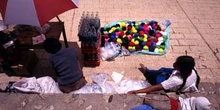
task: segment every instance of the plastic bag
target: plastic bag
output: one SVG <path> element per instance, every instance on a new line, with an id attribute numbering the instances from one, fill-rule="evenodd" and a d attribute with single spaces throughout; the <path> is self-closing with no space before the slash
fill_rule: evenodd
<path id="1" fill-rule="evenodd" d="M 148 86 L 148 83 L 146 81 L 140 80 L 122 80 L 120 83 L 114 86 L 115 90 L 117 90 L 117 93 L 121 94 L 126 93 L 129 91 L 134 90 L 140 89 L 144 88 Z"/>
<path id="2" fill-rule="evenodd" d="M 115 93 L 115 90 L 111 83 L 112 82 L 114 81 L 112 79 L 108 74 L 104 73 L 95 73 L 97 74 L 93 74 L 92 79 L 94 83 L 98 84 L 101 88 L 103 93 Z"/>
<path id="3" fill-rule="evenodd" d="M 13 89 L 24 92 L 28 92 L 43 93 L 62 93 L 59 89 L 57 84 L 51 77 L 47 76 L 44 77 L 43 77 L 36 79 L 35 77 L 27 78 L 21 80 L 17 82 L 12 85 L 12 89 Z"/>
<path id="4" fill-rule="evenodd" d="M 93 84 L 87 84 L 78 90 L 70 92 L 73 94 L 82 94 L 95 93 L 103 93 L 102 90 L 102 88 L 98 85 L 100 84 L 91 83 Z"/>
<path id="5" fill-rule="evenodd" d="M 104 83 L 108 80 L 111 80 L 111 78 L 108 74 L 104 73 L 96 73 L 92 75 L 92 81 L 95 83 L 100 84 Z"/>
<path id="6" fill-rule="evenodd" d="M 105 46 L 100 49 L 100 55 L 103 61 L 104 60 L 112 60 L 119 55 L 121 50 L 120 45 L 119 43 L 109 42 L 105 43 Z"/>
<path id="7" fill-rule="evenodd" d="M 70 92 L 74 94 L 85 93 L 105 93 L 116 94 L 114 93 L 120 94 L 124 94 L 131 90 L 139 89 L 144 88 L 148 86 L 148 83 L 146 81 L 140 80 L 118 80 L 114 81 L 112 77 L 105 73 L 95 73 L 97 74 L 93 74 L 92 77 L 93 82 L 92 84 L 88 84 L 84 86 L 80 89 L 76 91 Z"/>

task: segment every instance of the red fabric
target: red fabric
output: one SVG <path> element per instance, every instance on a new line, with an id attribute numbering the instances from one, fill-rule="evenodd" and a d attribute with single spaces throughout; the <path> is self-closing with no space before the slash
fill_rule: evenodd
<path id="1" fill-rule="evenodd" d="M 171 110 L 178 110 L 179 109 L 179 105 L 178 100 L 170 98 L 170 106 Z"/>
<path id="2" fill-rule="evenodd" d="M 0 12 L 4 20 L 5 16 L 5 12 L 7 3 L 7 0 L 0 0 Z"/>
<path id="3" fill-rule="evenodd" d="M 75 8 L 77 8 L 77 6 L 70 0 L 34 0 L 35 8 L 36 6 L 36 11 L 38 15 L 38 18 L 40 22 L 41 26 L 43 25 L 56 16 L 68 10 Z"/>

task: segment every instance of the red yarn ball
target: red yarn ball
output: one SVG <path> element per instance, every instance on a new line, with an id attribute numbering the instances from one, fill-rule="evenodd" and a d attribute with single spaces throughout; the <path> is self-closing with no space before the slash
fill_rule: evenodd
<path id="1" fill-rule="evenodd" d="M 149 38 L 148 36 L 148 41 L 150 41 L 154 40 L 154 39 L 151 35 Z"/>
<path id="2" fill-rule="evenodd" d="M 157 38 L 158 38 L 162 36 L 162 34 L 158 32 L 155 34 L 156 39 Z"/>
<path id="3" fill-rule="evenodd" d="M 146 42 L 146 46 L 150 47 L 151 46 L 151 42 L 147 41 L 149 42 Z"/>
<path id="4" fill-rule="evenodd" d="M 156 38 L 153 40 L 156 44 L 158 42 L 158 38 Z"/>
<path id="5" fill-rule="evenodd" d="M 142 36 L 144 36 L 145 32 L 144 34 L 144 31 L 140 30 L 142 31 L 139 31 L 139 35 Z"/>
<path id="6" fill-rule="evenodd" d="M 129 46 L 135 46 L 135 43 L 133 42 L 129 42 Z"/>
<path id="7" fill-rule="evenodd" d="M 122 31 L 119 33 L 119 37 L 121 37 L 121 38 L 125 35 L 124 31 Z"/>
<path id="8" fill-rule="evenodd" d="M 105 39 L 106 38 L 109 38 L 109 35 L 108 34 L 104 34 Z"/>
<path id="9" fill-rule="evenodd" d="M 131 30 L 132 28 L 131 24 L 130 26 L 129 24 L 127 27 L 127 30 Z"/>

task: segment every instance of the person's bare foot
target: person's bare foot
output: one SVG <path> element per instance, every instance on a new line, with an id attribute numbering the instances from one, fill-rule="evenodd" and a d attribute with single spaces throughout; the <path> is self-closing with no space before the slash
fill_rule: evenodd
<path id="1" fill-rule="evenodd" d="M 140 71 L 144 74 L 145 74 L 145 71 L 147 67 L 143 66 L 145 65 L 141 63 L 139 64 L 141 68 L 140 67 Z"/>
<path id="2" fill-rule="evenodd" d="M 138 68 L 143 74 L 145 76 L 146 80 L 148 80 L 147 77 L 147 72 L 146 71 L 147 67 L 145 66 L 143 65 L 145 64 L 140 63 L 139 66 L 140 64 L 140 68 Z"/>

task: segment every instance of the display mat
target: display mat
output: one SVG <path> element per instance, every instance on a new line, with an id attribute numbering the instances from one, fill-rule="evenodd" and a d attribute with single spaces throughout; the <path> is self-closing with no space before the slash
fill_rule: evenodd
<path id="1" fill-rule="evenodd" d="M 132 20 L 123 20 L 121 21 L 116 21 L 109 24 L 105 26 L 101 27 L 100 32 L 101 30 L 102 40 L 102 46 L 104 46 L 106 42 L 111 42 L 119 44 L 122 47 L 127 49 L 132 54 L 147 54 L 158 55 L 162 55 L 166 53 L 169 46 L 170 35 L 169 31 L 171 22 L 168 20 L 162 22 L 158 22 L 154 20 L 130 21 Z"/>

